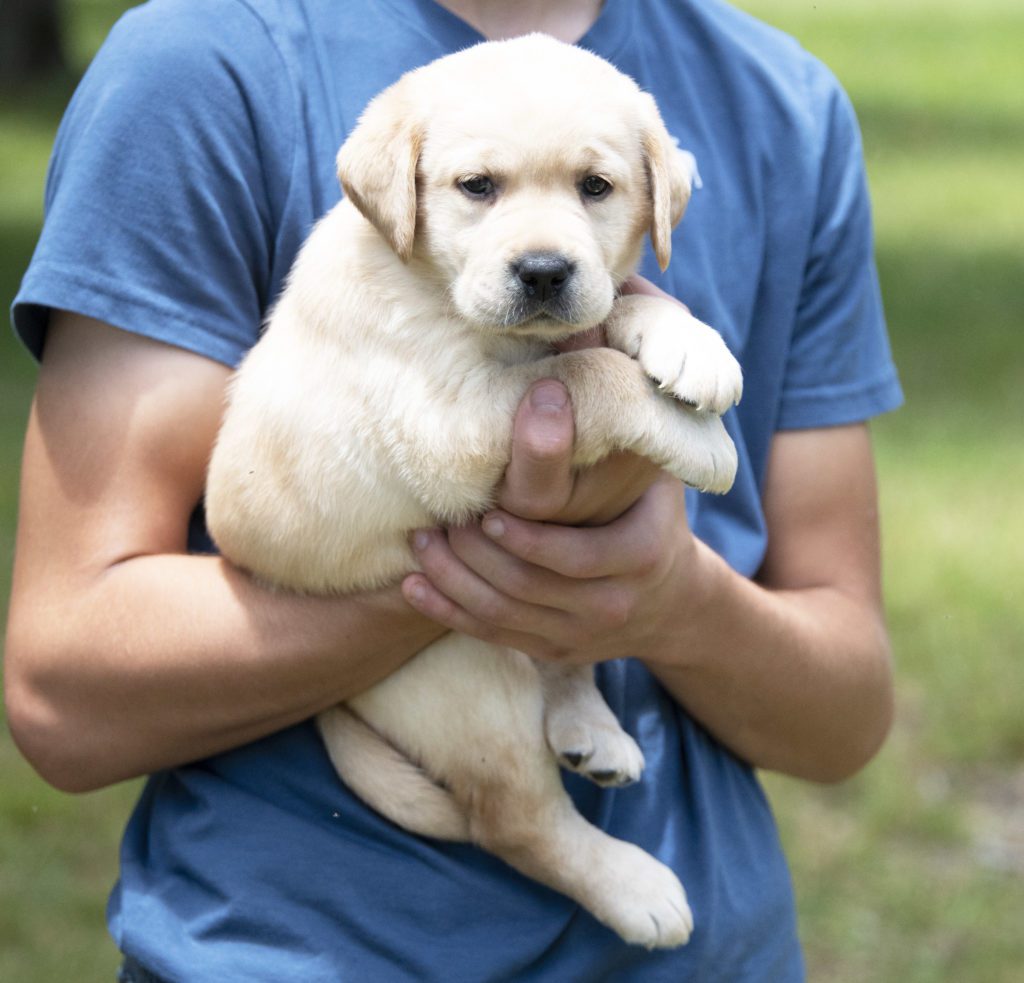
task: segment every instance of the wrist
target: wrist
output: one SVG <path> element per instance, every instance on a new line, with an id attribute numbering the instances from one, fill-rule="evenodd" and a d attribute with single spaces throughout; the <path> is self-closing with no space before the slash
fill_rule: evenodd
<path id="1" fill-rule="evenodd" d="M 731 579 L 736 576 L 726 562 L 708 546 L 686 529 L 684 534 L 690 539 L 685 549 L 681 550 L 671 573 L 671 591 L 665 617 L 643 661 L 653 668 L 698 668 L 715 646 L 709 644 L 723 620 L 723 602 L 727 596 Z"/>

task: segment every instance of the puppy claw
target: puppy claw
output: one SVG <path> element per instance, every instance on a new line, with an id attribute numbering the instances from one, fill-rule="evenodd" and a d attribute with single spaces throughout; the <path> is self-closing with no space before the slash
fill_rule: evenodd
<path id="1" fill-rule="evenodd" d="M 637 357 L 645 371 L 658 385 L 658 389 L 701 412 L 709 412 L 720 415 L 739 401 L 742 391 L 742 374 L 739 365 L 718 333 L 679 308 L 669 307 L 661 317 L 653 319 L 641 329 Z"/>
<path id="2" fill-rule="evenodd" d="M 579 715 L 555 714 L 550 716 L 546 724 L 548 742 L 561 765 L 604 787 L 620 787 L 639 781 L 644 765 L 643 755 L 633 738 L 623 731 L 615 718 L 609 713 L 606 720 L 590 721 Z"/>
<path id="3" fill-rule="evenodd" d="M 603 770 L 589 770 L 585 772 L 586 777 L 596 784 L 606 787 L 619 787 L 631 784 L 635 782 L 637 778 L 630 774 L 615 770 L 609 769 Z"/>
<path id="4" fill-rule="evenodd" d="M 624 767 L 595 768 L 590 765 L 594 752 L 589 750 L 587 753 L 575 752 L 563 752 L 557 755 L 560 765 L 579 774 L 598 785 L 604 787 L 622 787 L 635 783 L 639 778 L 639 770 L 632 767 L 633 761 L 628 761 Z"/>
<path id="5" fill-rule="evenodd" d="M 684 890 L 676 875 L 665 865 L 631 844 L 619 843 L 608 859 L 612 863 L 596 872 L 604 883 L 601 903 L 594 908 L 595 914 L 628 942 L 650 949 L 674 948 L 686 943 L 692 934 L 694 923 Z"/>

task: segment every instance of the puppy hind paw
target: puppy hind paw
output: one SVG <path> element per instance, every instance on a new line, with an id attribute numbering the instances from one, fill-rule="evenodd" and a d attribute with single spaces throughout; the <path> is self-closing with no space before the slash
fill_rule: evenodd
<path id="1" fill-rule="evenodd" d="M 593 909 L 595 916 L 615 931 L 627 942 L 650 949 L 668 949 L 686 944 L 693 932 L 694 920 L 682 884 L 669 868 L 633 845 L 618 844 L 611 868 L 601 872 L 610 880 L 604 887 L 601 903 Z"/>
<path id="2" fill-rule="evenodd" d="M 548 743 L 562 767 L 577 773 L 603 787 L 621 787 L 639 781 L 644 765 L 643 755 L 635 740 L 617 725 L 591 724 L 581 721 L 554 718 L 548 721 L 547 730 Z"/>

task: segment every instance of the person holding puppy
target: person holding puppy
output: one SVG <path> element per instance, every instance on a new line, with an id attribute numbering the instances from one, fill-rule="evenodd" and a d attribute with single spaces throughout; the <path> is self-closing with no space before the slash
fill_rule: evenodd
<path id="1" fill-rule="evenodd" d="M 47 225 L 15 306 L 15 326 L 43 364 L 27 437 L 6 669 L 11 728 L 30 761 L 55 786 L 77 792 L 146 773 L 151 776 L 127 830 L 109 919 L 130 979 L 202 980 L 609 979 L 793 980 L 803 977 L 788 872 L 754 767 L 832 782 L 859 769 L 882 743 L 891 715 L 891 679 L 879 588 L 876 496 L 866 419 L 900 402 L 879 304 L 858 138 L 849 105 L 828 72 L 786 39 L 722 4 L 684 2 L 517 4 L 381 0 L 377 4 L 157 0 L 122 20 L 86 77 L 61 128 L 47 191 Z M 601 53 L 657 97 L 670 130 L 698 159 L 704 184 L 676 235 L 676 260 L 662 278 L 650 258 L 629 291 L 667 290 L 720 330 L 745 368 L 745 400 L 726 417 L 742 461 L 736 487 L 721 500 L 698 497 L 629 454 L 572 472 L 573 410 L 558 383 L 536 383 L 516 415 L 513 454 L 494 510 L 466 528 L 421 530 L 413 539 L 423 572 L 383 591 L 325 600 L 270 592 L 210 552 L 199 503 L 229 372 L 253 341 L 311 224 L 337 199 L 333 155 L 368 99 L 406 70 L 478 40 L 543 30 Z M 606 792 L 566 779 L 577 805 L 593 822 L 645 848 L 684 876 L 697 922 L 688 946 L 655 954 L 629 947 L 570 903 L 469 846 L 418 839 L 389 824 L 338 785 L 309 718 L 381 679 L 449 628 L 514 647 L 538 659 L 596 663 L 607 700 L 644 749 L 648 768 L 639 786 Z"/>

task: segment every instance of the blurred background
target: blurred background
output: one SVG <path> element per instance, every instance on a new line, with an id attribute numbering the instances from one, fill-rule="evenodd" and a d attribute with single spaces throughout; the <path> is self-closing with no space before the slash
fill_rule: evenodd
<path id="1" fill-rule="evenodd" d="M 882 489 L 886 587 L 897 665 L 899 713 L 895 731 L 881 756 L 861 776 L 836 788 L 816 788 L 772 776 L 765 777 L 792 863 L 811 981 L 1007 982 L 1024 980 L 1024 472 L 1024 4 L 1019 0 L 740 0 L 739 6 L 793 34 L 837 72 L 859 110 L 875 206 L 878 259 L 894 348 L 907 396 L 906 408 L 874 424 Z M 78 798 L 51 791 L 22 763 L 4 728 L 0 733 L 0 979 L 25 983 L 112 981 L 117 956 L 105 933 L 102 909 L 115 872 L 118 836 L 137 789 L 131 784 Z M 0 301 L 8 308 L 37 237 L 46 163 L 57 124 L 75 81 L 126 3 L 115 0 L 1 0 L 0 5 Z M 6 327 L 0 331 L 0 598 L 8 595 L 21 439 L 36 369 Z"/>

